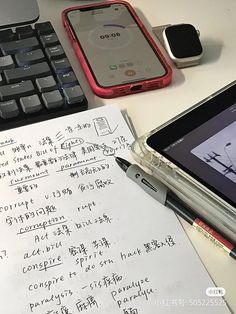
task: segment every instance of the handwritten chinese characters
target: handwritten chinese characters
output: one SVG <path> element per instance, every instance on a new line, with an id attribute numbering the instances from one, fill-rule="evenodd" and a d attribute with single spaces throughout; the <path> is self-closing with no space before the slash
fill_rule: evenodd
<path id="1" fill-rule="evenodd" d="M 134 184 L 126 178 L 114 161 L 114 156 L 121 155 L 128 159 L 128 150 L 133 140 L 131 133 L 118 109 L 111 107 L 105 107 L 0 133 L 0 187 L 1 191 L 0 210 L 0 274 L 1 278 L 0 293 L 1 297 L 0 313 L 13 314 L 75 314 L 79 313 L 118 314 L 139 314 L 156 313 L 157 305 L 156 301 L 167 296 L 172 287 L 176 286 L 188 297 L 194 293 L 203 298 L 205 286 L 212 286 L 212 282 L 206 274 L 173 214 L 151 199 Z M 198 274 L 194 285 L 186 280 L 193 270 Z M 188 264 L 183 265 L 187 254 Z"/>

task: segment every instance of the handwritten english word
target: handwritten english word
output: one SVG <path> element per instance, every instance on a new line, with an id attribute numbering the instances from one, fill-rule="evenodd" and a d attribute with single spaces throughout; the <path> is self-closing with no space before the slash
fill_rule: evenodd
<path id="1" fill-rule="evenodd" d="M 151 252 L 159 250 L 164 248 L 165 247 L 172 247 L 177 243 L 175 243 L 173 238 L 169 235 L 167 235 L 164 240 L 164 241 L 157 240 L 153 240 L 147 243 L 144 243 L 143 245 L 145 249 L 144 251 L 143 248 L 137 248 L 131 251 L 125 252 L 120 252 L 120 257 L 122 261 L 132 258 L 137 257 L 143 254 L 148 254 Z"/>
<path id="2" fill-rule="evenodd" d="M 113 130 L 112 130 L 106 117 L 98 117 L 94 119 L 93 118 L 93 123 L 98 137 L 108 135 L 114 133 L 118 126 L 117 124 Z"/>
<path id="3" fill-rule="evenodd" d="M 18 233 L 16 234 L 22 234 L 30 232 L 33 232 L 40 229 L 44 229 L 44 230 L 49 227 L 56 226 L 54 225 L 62 224 L 66 223 L 66 220 L 64 215 L 56 217 L 53 217 L 47 220 L 43 221 L 41 221 L 32 225 L 27 226 L 23 227 L 20 228 Z"/>
<path id="4" fill-rule="evenodd" d="M 45 199 L 54 198 L 60 198 L 64 196 L 68 196 L 69 194 L 69 196 L 73 194 L 73 192 L 69 187 L 65 187 L 67 188 L 64 188 L 60 190 L 56 190 L 51 193 L 52 194 L 47 194 L 43 197 L 45 197 Z"/>
<path id="5" fill-rule="evenodd" d="M 20 157 L 16 157 L 16 155 L 12 160 L 14 164 L 26 161 L 26 160 L 30 160 L 34 157 L 33 156 L 32 154 L 27 154 Z"/>
<path id="6" fill-rule="evenodd" d="M 90 191 L 96 189 L 103 189 L 110 185 L 115 184 L 112 181 L 112 179 L 107 179 L 103 180 L 101 179 L 96 179 L 94 182 L 90 182 L 85 184 L 83 183 L 79 184 L 78 189 L 79 190 L 82 192 L 87 191 L 87 190 Z"/>
<path id="7" fill-rule="evenodd" d="M 57 229 L 53 231 L 53 235 L 55 236 L 59 236 L 63 235 L 70 236 L 72 232 L 66 224 L 63 224 L 62 226 L 55 228 Z"/>
<path id="8" fill-rule="evenodd" d="M 78 266 L 85 271 L 85 273 L 96 270 L 97 267 L 104 268 L 102 267 L 108 266 L 114 263 L 114 261 L 110 258 L 105 259 L 101 259 L 101 258 L 103 255 L 103 251 L 99 250 L 101 251 L 95 252 L 94 252 L 91 254 L 81 257 L 76 258 L 76 266 Z"/>
<path id="9" fill-rule="evenodd" d="M 0 162 L 0 168 L 4 168 L 8 166 L 9 165 L 9 161 L 7 160 L 3 162 Z"/>
<path id="10" fill-rule="evenodd" d="M 71 172 L 70 175 L 71 178 L 79 178 L 83 176 L 92 175 L 98 172 L 101 172 L 109 169 L 110 167 L 110 165 L 108 164 L 101 164 L 98 166 L 86 167 L 82 169 L 79 169 L 79 171 Z"/>
<path id="11" fill-rule="evenodd" d="M 122 261 L 132 257 L 136 257 L 141 255 L 144 252 L 141 249 L 137 248 L 133 250 L 125 253 L 124 252 L 120 252 L 120 257 Z"/>
<path id="12" fill-rule="evenodd" d="M 77 208 L 78 212 L 80 212 L 86 210 L 90 211 L 90 213 L 95 206 L 96 208 L 96 204 L 93 200 L 92 202 L 89 202 L 78 207 Z"/>
<path id="13" fill-rule="evenodd" d="M 56 163 L 60 163 L 64 161 L 72 160 L 73 159 L 77 160 L 78 158 L 76 152 L 72 151 L 69 153 L 65 153 L 65 154 L 54 157 L 50 157 L 46 159 L 45 158 L 40 160 L 35 161 L 35 166 L 38 168 L 46 167 L 50 165 L 52 165 Z"/>
<path id="14" fill-rule="evenodd" d="M 86 255 L 82 257 L 76 258 L 76 265 L 78 265 L 82 268 L 83 268 L 85 263 L 90 262 L 94 260 L 96 260 L 101 257 L 103 256 L 103 252 L 100 250 L 97 252 L 93 252 L 92 254 Z"/>
<path id="15" fill-rule="evenodd" d="M 97 265 L 95 264 L 88 264 L 83 268 L 86 274 L 87 272 L 88 274 L 88 272 L 96 270 L 97 267 L 103 268 L 104 267 L 114 263 L 114 262 L 111 258 L 107 258 L 107 259 L 99 261 Z"/>
<path id="16" fill-rule="evenodd" d="M 9 204 L 0 206 L 0 213 L 2 213 L 15 210 L 15 209 L 17 210 L 21 209 L 20 210 L 24 209 L 29 210 L 30 206 L 34 204 L 34 200 L 31 198 L 28 200 L 19 201 L 11 204 Z"/>
<path id="17" fill-rule="evenodd" d="M 81 167 L 95 163 L 104 161 L 102 160 L 97 160 L 97 156 L 93 156 L 93 157 L 85 159 L 75 161 L 75 162 L 68 163 L 63 165 L 61 165 L 60 169 L 57 170 L 57 172 L 59 172 L 72 169 L 74 168 Z"/>
<path id="18" fill-rule="evenodd" d="M 36 150 L 35 153 L 36 156 L 39 157 L 46 155 L 49 153 L 47 149 L 42 149 L 44 150 Z"/>
<path id="19" fill-rule="evenodd" d="M 74 314 L 65 306 L 63 304 L 59 310 L 50 310 L 45 313 L 47 314 Z"/>
<path id="20" fill-rule="evenodd" d="M 79 131 L 84 129 L 88 129 L 91 128 L 91 124 L 89 123 L 80 123 L 82 124 L 78 124 L 74 127 L 68 126 L 65 128 L 65 131 L 69 133 L 73 133 L 75 131 Z"/>
<path id="21" fill-rule="evenodd" d="M 127 309 L 123 309 L 123 313 L 126 314 L 138 314 L 138 309 L 136 308 L 129 308 Z"/>
<path id="22" fill-rule="evenodd" d="M 111 219 L 108 215 L 104 214 L 103 215 L 93 219 L 92 221 L 92 219 L 88 219 L 88 220 L 77 223 L 75 223 L 76 228 L 78 229 L 82 229 L 90 226 L 96 224 L 102 224 L 106 223 L 107 224 L 111 224 L 112 218 Z"/>
<path id="23" fill-rule="evenodd" d="M 153 288 L 143 288 L 143 285 L 149 284 L 149 280 L 147 276 L 146 278 L 140 280 L 134 281 L 133 281 L 129 284 L 115 290 L 111 291 L 111 295 L 114 302 L 115 301 L 118 306 L 118 308 L 120 308 L 128 303 L 143 297 L 145 301 L 148 301 L 150 295 L 154 294 L 154 292 Z M 129 293 L 129 296 L 127 296 L 127 293 Z"/>
<path id="24" fill-rule="evenodd" d="M 45 148 L 42 150 L 36 150 L 35 153 L 36 156 L 39 157 L 49 154 L 53 153 L 56 154 L 58 153 L 58 148 L 55 146 L 49 148 Z"/>
<path id="25" fill-rule="evenodd" d="M 78 301 L 76 304 L 76 307 L 79 313 L 84 311 L 85 310 L 91 309 L 95 307 L 97 308 L 99 307 L 97 302 L 95 298 L 93 296 L 89 295 L 84 301 L 80 299 Z"/>
<path id="26" fill-rule="evenodd" d="M 73 291 L 69 289 L 65 290 L 62 291 L 62 292 L 55 294 L 51 294 L 49 297 L 41 299 L 41 300 L 33 302 L 34 303 L 29 303 L 29 307 L 31 312 L 34 312 L 35 309 L 39 310 L 38 309 L 38 308 L 45 305 L 50 305 L 48 304 L 54 303 L 59 306 L 62 305 L 62 301 L 63 299 L 71 297 L 73 295 Z"/>
<path id="27" fill-rule="evenodd" d="M 44 241 L 47 241 L 49 239 L 49 235 L 47 231 L 46 233 L 42 234 L 44 235 L 40 234 L 41 235 L 36 234 L 34 237 L 34 242 L 36 243 Z"/>
<path id="28" fill-rule="evenodd" d="M 10 185 L 8 186 L 13 186 L 18 184 L 22 184 L 28 182 L 41 179 L 49 176 L 48 170 L 46 170 L 44 171 L 38 172 L 23 176 L 19 178 L 15 178 L 10 180 Z"/>
<path id="29" fill-rule="evenodd" d="M 61 248 L 62 246 L 62 242 L 61 241 L 47 245 L 43 248 L 42 249 L 40 248 L 34 249 L 29 252 L 24 253 L 24 259 L 29 259 L 33 257 L 43 255 L 41 254 L 46 254 L 53 251 Z"/>
<path id="30" fill-rule="evenodd" d="M 18 186 L 14 189 L 16 190 L 18 194 L 26 193 L 38 188 L 38 184 L 25 184 L 22 186 Z"/>
<path id="31" fill-rule="evenodd" d="M 121 282 L 123 278 L 122 275 L 119 275 L 115 273 L 111 273 L 113 274 L 109 276 L 107 275 L 103 276 L 100 280 L 95 280 L 90 283 L 87 285 L 82 287 L 82 289 L 90 289 L 91 291 L 95 289 L 108 288 L 111 286 L 117 285 L 117 284 Z"/>
<path id="32" fill-rule="evenodd" d="M 78 246 L 70 246 L 68 249 L 69 252 L 71 256 L 75 256 L 80 254 L 87 255 L 88 251 L 88 250 L 84 244 L 82 243 Z"/>
<path id="33" fill-rule="evenodd" d="M 35 264 L 30 264 L 26 266 L 23 266 L 22 271 L 23 274 L 31 273 L 35 271 L 46 271 L 51 268 L 57 267 L 63 264 L 62 260 L 60 255 L 56 256 L 58 257 L 50 257 L 47 259 L 40 262 L 34 263 Z"/>
<path id="34" fill-rule="evenodd" d="M 49 146 L 53 146 L 54 144 L 54 142 L 51 137 L 47 136 L 43 138 L 38 141 L 39 145 L 42 146 L 48 145 Z"/>
<path id="35" fill-rule="evenodd" d="M 171 247 L 175 245 L 174 239 L 169 235 L 167 235 L 164 241 L 153 240 L 150 242 L 144 244 L 144 246 L 147 254 L 148 253 L 154 251 L 161 248 L 165 246 L 167 246 Z"/>
<path id="36" fill-rule="evenodd" d="M 5 156 L 5 151 L 3 150 L 4 151 L 0 151 L 0 156 Z"/>
<path id="37" fill-rule="evenodd" d="M 30 283 L 28 286 L 28 291 L 37 291 L 43 289 L 41 290 L 46 290 L 51 291 L 51 289 L 55 287 L 57 285 L 64 282 L 65 279 L 63 275 L 61 275 L 57 277 L 52 277 L 52 278 L 45 281 L 41 281 L 34 283 Z"/>
<path id="38" fill-rule="evenodd" d="M 74 138 L 70 138 L 64 141 L 61 145 L 61 149 L 66 149 L 71 150 L 71 148 L 81 145 L 85 142 L 84 141 L 82 138 L 76 137 Z"/>
<path id="39" fill-rule="evenodd" d="M 94 270 L 96 266 L 95 263 L 95 261 L 92 265 L 91 263 L 93 260 L 96 261 L 101 257 L 103 256 L 103 251 L 100 250 L 87 255 L 86 255 L 82 252 L 80 253 L 83 253 L 83 256 L 77 257 L 75 261 L 77 266 L 81 266 L 80 267 L 85 269 L 85 272 L 87 272 L 90 270 Z M 100 267 L 103 267 L 110 264 L 113 264 L 113 260 L 109 258 L 105 260 L 99 260 L 98 263 Z M 76 250 L 76 247 L 70 247 L 70 254 L 73 256 L 75 256 L 79 254 L 80 252 Z M 84 252 L 87 252 L 87 248 L 86 251 Z"/>
<path id="40" fill-rule="evenodd" d="M 33 147 L 29 144 L 26 144 L 22 143 L 16 146 L 11 148 L 12 152 L 15 153 L 25 152 L 25 153 Z"/>
<path id="41" fill-rule="evenodd" d="M 7 177 L 17 176 L 17 175 L 25 172 L 28 173 L 32 171 L 34 169 L 29 166 L 30 165 L 25 164 L 16 168 L 8 169 L 7 171 L 0 173 L 0 179 L 3 179 Z"/>
<path id="42" fill-rule="evenodd" d="M 68 277 L 71 278 L 76 276 L 80 273 L 73 271 L 69 271 Z"/>
<path id="43" fill-rule="evenodd" d="M 15 224 L 20 224 L 24 223 L 29 220 L 34 219 L 38 217 L 44 216 L 48 216 L 57 211 L 57 208 L 53 205 L 47 205 L 47 206 L 39 208 L 34 211 L 27 212 L 19 215 L 20 216 L 7 216 L 6 219 L 6 223 L 10 226 L 14 225 Z"/>
<path id="44" fill-rule="evenodd" d="M 10 138 L 9 139 L 3 140 L 0 141 L 0 148 L 11 145 L 16 143 L 16 141 L 14 139 Z"/>
<path id="45" fill-rule="evenodd" d="M 85 146 L 81 147 L 81 152 L 83 155 L 87 155 L 93 153 L 97 151 L 102 151 L 103 155 L 106 156 L 113 156 L 115 153 L 115 149 L 106 145 L 105 143 L 100 144 L 92 143 L 88 143 L 87 141 L 88 146 Z"/>
<path id="46" fill-rule="evenodd" d="M 5 250 L 0 250 L 0 261 L 6 259 L 7 257 L 7 251 Z"/>

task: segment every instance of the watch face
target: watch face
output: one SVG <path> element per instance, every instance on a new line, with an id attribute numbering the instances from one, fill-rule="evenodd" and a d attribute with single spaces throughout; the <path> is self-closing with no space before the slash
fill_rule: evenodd
<path id="1" fill-rule="evenodd" d="M 197 31 L 196 30 L 191 24 L 178 24 L 180 25 L 175 25 L 167 27 L 165 30 L 166 39 L 167 39 L 169 47 L 172 53 L 175 58 L 186 58 L 198 56 L 202 54 L 202 48 Z"/>

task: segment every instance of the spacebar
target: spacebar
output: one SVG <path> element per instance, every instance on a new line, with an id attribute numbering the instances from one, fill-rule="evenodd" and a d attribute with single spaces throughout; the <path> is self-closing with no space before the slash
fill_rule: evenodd
<path id="1" fill-rule="evenodd" d="M 5 76 L 8 83 L 13 83 L 24 80 L 29 79 L 33 79 L 36 77 L 46 76 L 51 74 L 50 68 L 46 62 L 42 62 L 40 63 L 39 63 L 25 67 L 18 68 L 8 69 L 4 71 Z"/>

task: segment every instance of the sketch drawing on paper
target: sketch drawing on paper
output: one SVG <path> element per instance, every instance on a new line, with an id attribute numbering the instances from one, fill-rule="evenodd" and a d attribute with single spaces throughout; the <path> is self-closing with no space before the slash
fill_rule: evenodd
<path id="1" fill-rule="evenodd" d="M 106 117 L 98 117 L 94 119 L 93 120 L 94 126 L 98 136 L 103 136 L 111 134 L 117 129 L 118 125 L 112 130 Z"/>

